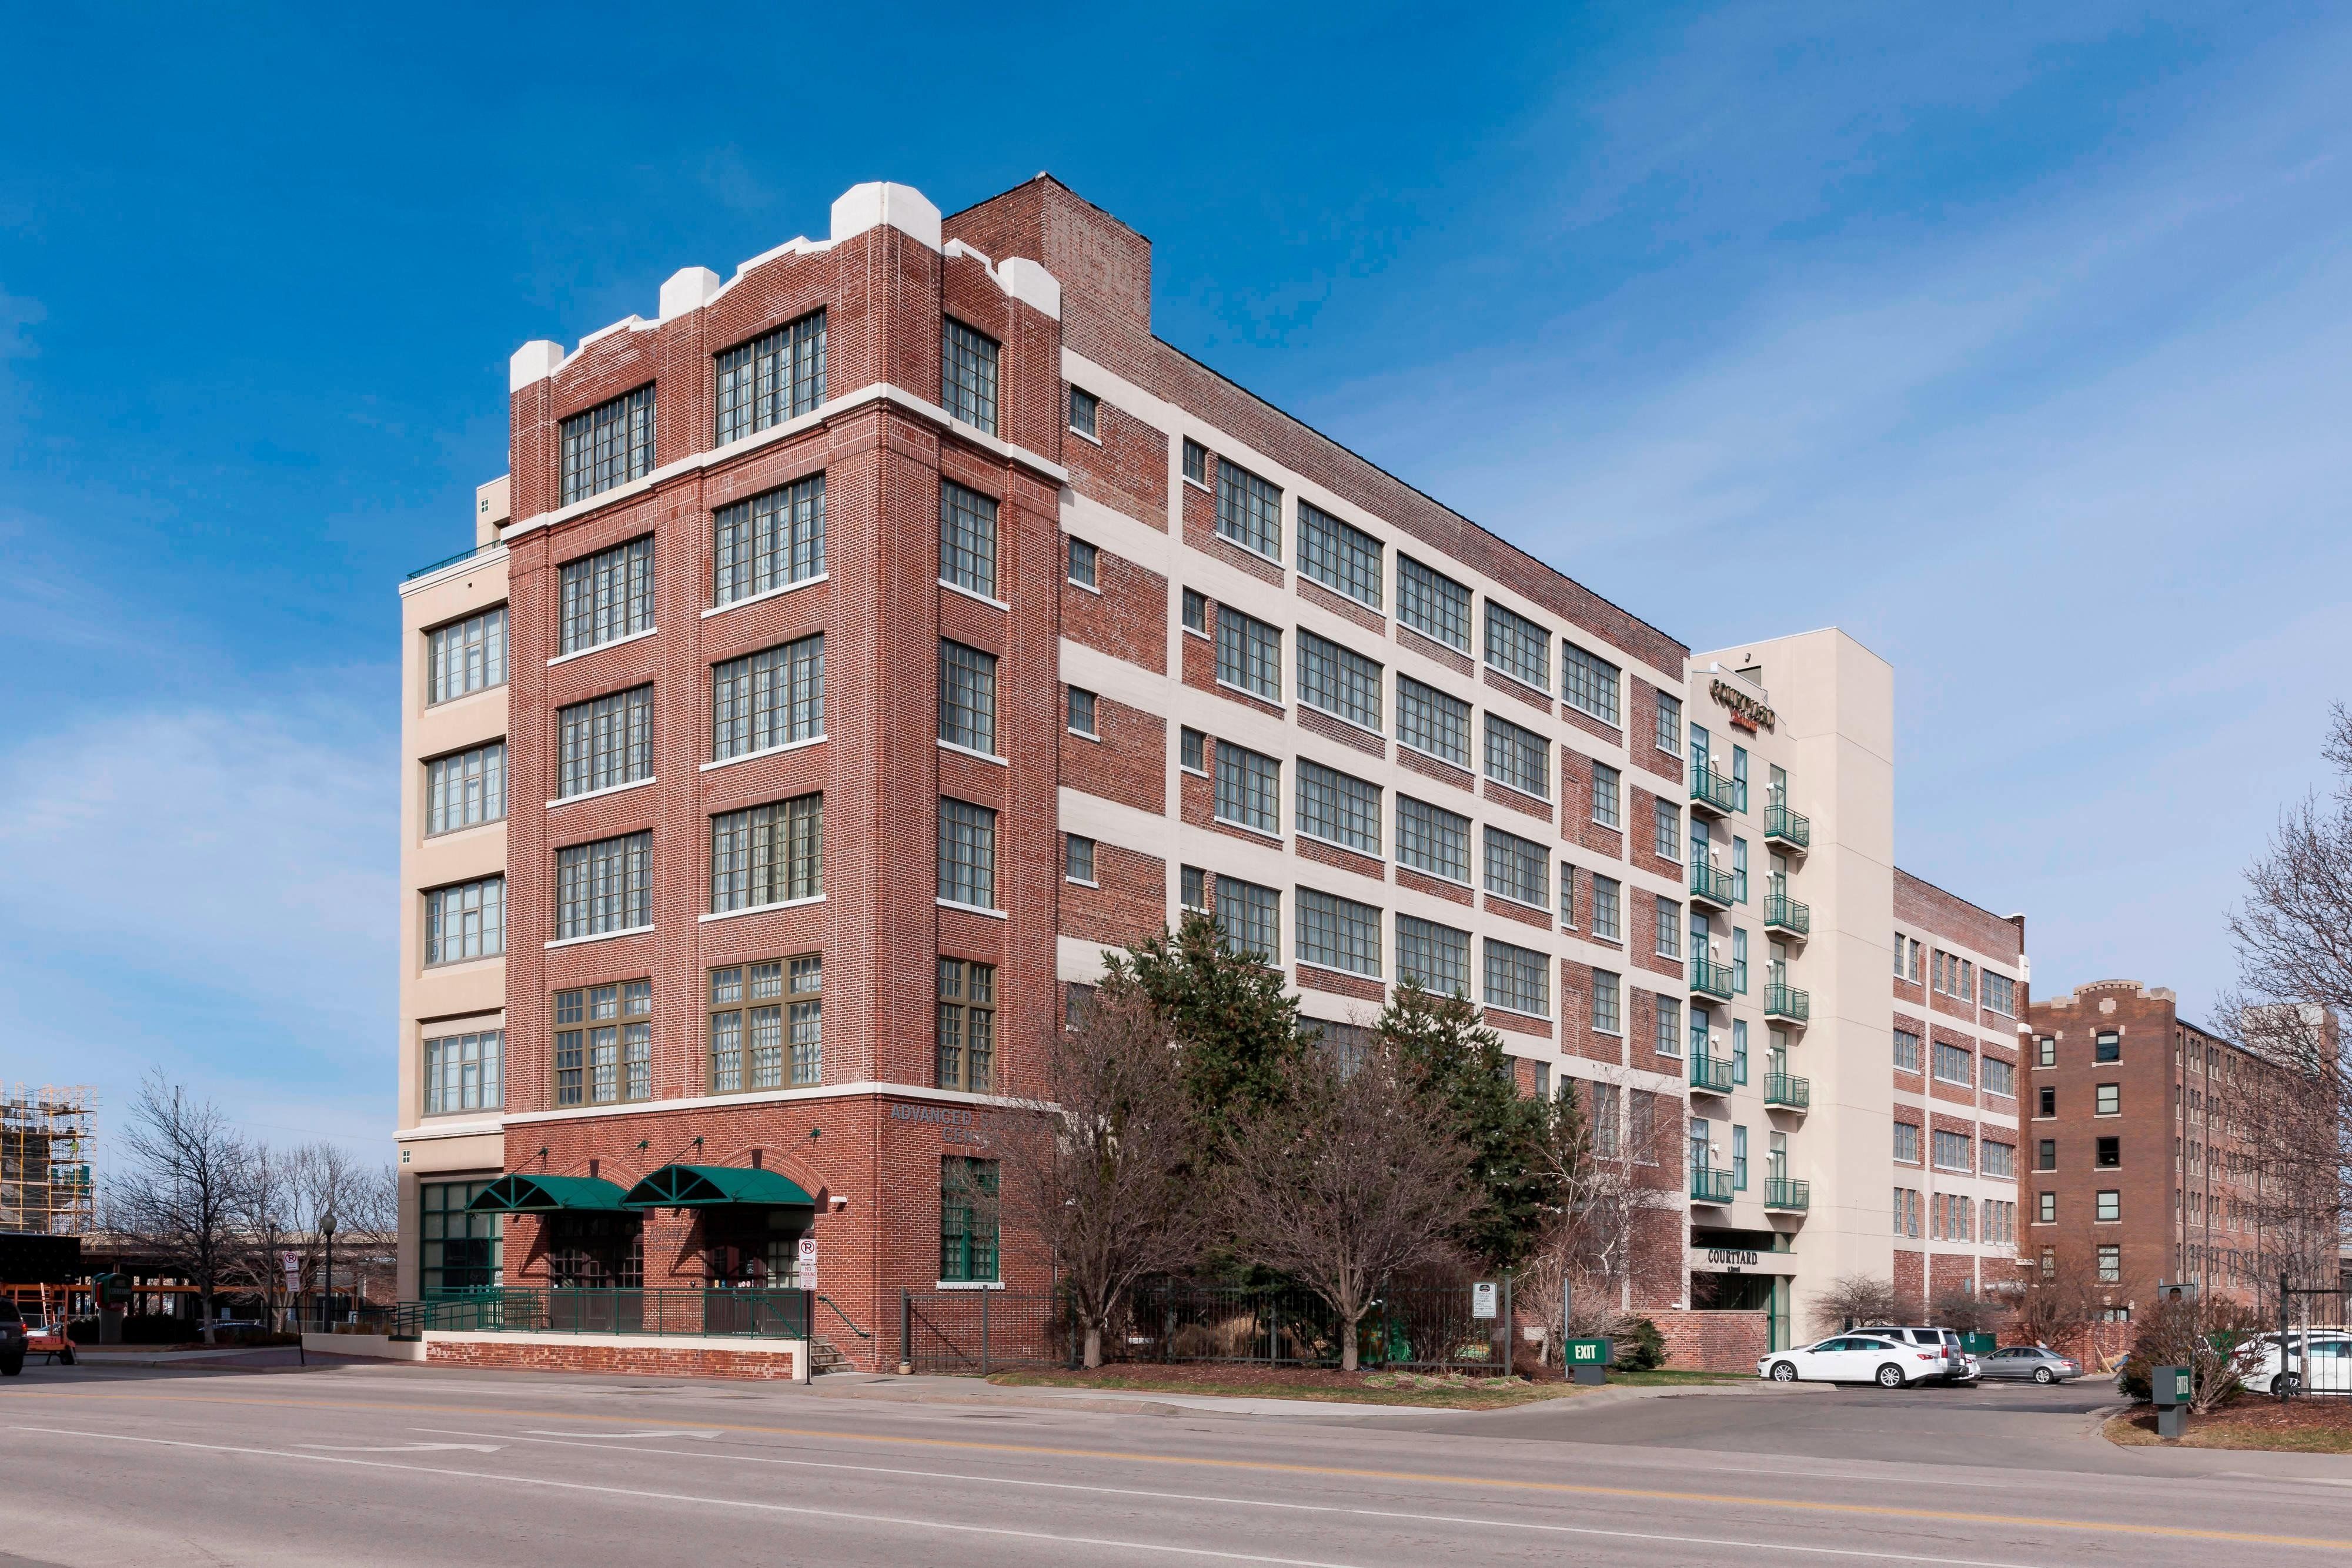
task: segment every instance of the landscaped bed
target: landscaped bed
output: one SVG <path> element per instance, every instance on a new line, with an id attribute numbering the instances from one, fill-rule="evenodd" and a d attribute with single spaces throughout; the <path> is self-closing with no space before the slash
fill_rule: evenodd
<path id="1" fill-rule="evenodd" d="M 2186 1430 L 2177 1446 L 2197 1448 L 2352 1454 L 2352 1401 L 2302 1399 L 2285 1402 L 2243 1396 L 2209 1415 L 2186 1416 Z M 2156 1433 L 2157 1416 L 2153 1406 L 2142 1406 L 2110 1419 L 2104 1429 L 2109 1441 L 2126 1446 L 2164 1446 Z"/>
<path id="2" fill-rule="evenodd" d="M 1517 1377 L 1373 1370 L 1349 1374 L 1336 1368 L 1219 1363 L 1117 1365 L 1093 1370 L 1032 1369 L 994 1374 L 988 1381 L 1006 1386 L 1045 1386 L 1482 1409 L 1501 1408 L 1574 1396 L 1582 1389 L 1555 1379 L 1535 1382 Z M 1634 1385 L 1738 1381 L 1706 1374 L 1654 1372 L 1612 1375 L 1612 1381 Z"/>

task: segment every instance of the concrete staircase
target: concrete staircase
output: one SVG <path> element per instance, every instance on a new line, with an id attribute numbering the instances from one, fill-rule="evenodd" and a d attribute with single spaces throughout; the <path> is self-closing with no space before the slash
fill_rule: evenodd
<path id="1" fill-rule="evenodd" d="M 820 1375 L 833 1371 L 851 1369 L 852 1364 L 848 1357 L 829 1340 L 822 1337 L 814 1337 L 810 1343 L 810 1368 L 812 1375 Z"/>

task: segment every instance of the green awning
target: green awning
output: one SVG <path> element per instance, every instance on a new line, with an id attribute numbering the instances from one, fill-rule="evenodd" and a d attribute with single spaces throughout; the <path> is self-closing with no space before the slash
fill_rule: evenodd
<path id="1" fill-rule="evenodd" d="M 543 1213 L 562 1211 L 624 1211 L 624 1189 L 615 1183 L 593 1177 L 540 1176 L 514 1173 L 493 1181 L 467 1206 L 469 1212 L 494 1213 Z"/>
<path id="2" fill-rule="evenodd" d="M 800 1186 L 776 1172 L 756 1168 L 673 1164 L 657 1169 L 636 1183 L 621 1200 L 622 1207 L 635 1209 L 656 1207 L 701 1207 L 739 1204 L 814 1209 L 815 1198 Z"/>

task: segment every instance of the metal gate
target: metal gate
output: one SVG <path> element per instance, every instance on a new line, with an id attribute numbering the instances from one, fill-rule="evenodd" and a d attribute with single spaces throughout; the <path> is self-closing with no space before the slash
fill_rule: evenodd
<path id="1" fill-rule="evenodd" d="M 2352 1322 L 2347 1322 L 2347 1296 L 2345 1288 L 2298 1287 L 2283 1272 L 2279 1281 L 2274 1352 L 2266 1346 L 2266 1353 L 2278 1355 L 2279 1373 L 2273 1378 L 2272 1390 L 2278 1397 L 2323 1397 L 2352 1399 Z"/>

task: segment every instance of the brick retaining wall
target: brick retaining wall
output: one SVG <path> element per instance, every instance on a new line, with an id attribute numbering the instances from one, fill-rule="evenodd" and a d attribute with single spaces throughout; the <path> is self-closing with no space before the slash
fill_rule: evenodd
<path id="1" fill-rule="evenodd" d="M 641 1338 L 635 1336 L 556 1336 L 528 1334 L 450 1334 L 435 1333 L 425 1338 L 426 1360 L 430 1363 L 500 1369 L 795 1381 L 804 1346 L 799 1341 L 756 1348 L 702 1340 Z"/>
<path id="2" fill-rule="evenodd" d="M 1761 1311 L 1703 1311 L 1669 1309 L 1646 1312 L 1660 1331 L 1670 1352 L 1665 1366 L 1675 1370 L 1696 1370 L 1751 1375 L 1769 1346 L 1769 1315 Z"/>

